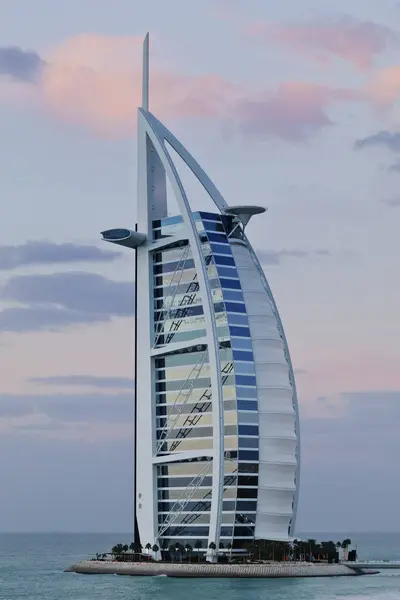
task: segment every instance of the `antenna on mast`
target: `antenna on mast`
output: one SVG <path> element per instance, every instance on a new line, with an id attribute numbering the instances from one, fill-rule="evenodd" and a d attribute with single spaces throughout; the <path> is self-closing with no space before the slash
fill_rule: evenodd
<path id="1" fill-rule="evenodd" d="M 148 111 L 149 109 L 149 33 L 147 33 L 144 40 L 143 47 L 143 60 L 142 83 L 142 106 L 143 110 Z"/>

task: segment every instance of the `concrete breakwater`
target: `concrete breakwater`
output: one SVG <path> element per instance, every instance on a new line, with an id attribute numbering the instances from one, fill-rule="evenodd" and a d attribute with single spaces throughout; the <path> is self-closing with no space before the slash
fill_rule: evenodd
<path id="1" fill-rule="evenodd" d="M 340 564 L 283 563 L 255 564 L 188 564 L 144 562 L 132 563 L 112 561 L 97 561 L 85 560 L 71 566 L 65 571 L 84 574 L 112 574 L 136 576 L 161 576 L 195 578 L 210 578 L 214 577 L 221 578 L 279 578 L 352 576 L 370 574 L 379 572 L 366 569 L 356 569 Z"/>

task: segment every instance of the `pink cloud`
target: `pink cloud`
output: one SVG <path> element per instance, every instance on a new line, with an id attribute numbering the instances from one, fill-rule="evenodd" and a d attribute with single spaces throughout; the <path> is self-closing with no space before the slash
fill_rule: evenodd
<path id="1" fill-rule="evenodd" d="M 110 37 L 94 35 L 83 35 L 68 40 L 57 48 L 48 58 L 42 79 L 44 101 L 49 109 L 56 115 L 70 121 L 91 126 L 106 133 L 120 134 L 126 131 L 130 132 L 136 120 L 136 110 L 141 101 L 141 55 L 142 39 L 133 37 Z M 152 68 L 151 81 L 151 108 L 156 113 L 168 117 L 215 117 L 222 114 L 223 108 L 233 91 L 233 86 L 217 76 L 207 75 L 197 77 L 180 75 L 156 67 Z"/>
<path id="2" fill-rule="evenodd" d="M 365 70 L 371 67 L 375 56 L 383 52 L 390 43 L 400 39 L 400 35 L 389 28 L 372 22 L 358 20 L 348 17 L 335 21 L 316 21 L 308 23 L 302 23 L 283 25 L 270 25 L 263 23 L 255 23 L 248 29 L 251 35 L 261 37 L 276 44 L 287 48 L 292 51 L 304 53 L 319 61 L 328 62 L 333 56 L 352 63 L 358 70 Z"/>
<path id="3" fill-rule="evenodd" d="M 327 109 L 334 101 L 343 100 L 354 100 L 354 93 L 350 90 L 336 90 L 325 86 L 301 82 L 286 82 L 281 84 L 275 92 L 258 99 L 243 100 L 238 106 L 237 114 L 242 127 L 246 132 L 258 135 L 272 135 L 290 140 L 301 140 L 309 137 L 332 123 L 327 113 Z"/>
<path id="4" fill-rule="evenodd" d="M 49 58 L 43 74 L 43 91 L 46 105 L 54 114 L 67 120 L 91 126 L 103 132 L 118 134 L 131 131 L 134 124 L 136 107 L 140 104 L 141 82 L 141 38 L 110 38 L 99 36 L 84 35 L 69 40 L 57 48 Z M 312 84 L 292 82 L 284 83 L 273 93 L 263 93 L 247 100 L 241 99 L 242 93 L 239 87 L 215 75 L 185 76 L 160 69 L 156 65 L 152 68 L 151 83 L 151 108 L 155 113 L 167 118 L 227 118 L 234 122 L 238 121 L 242 130 L 248 133 L 259 133 L 278 136 L 287 139 L 301 139 L 332 123 L 324 110 L 334 96 L 328 88 Z"/>
<path id="5" fill-rule="evenodd" d="M 141 100 L 141 38 L 115 38 L 93 35 L 84 35 L 66 40 L 48 58 L 42 79 L 43 93 L 45 104 L 52 113 L 64 119 L 91 127 L 103 133 L 116 135 L 131 134 L 136 120 L 135 111 Z M 151 110 L 165 118 L 196 118 L 229 120 L 233 123 L 238 122 L 242 131 L 251 134 L 273 135 L 287 139 L 303 139 L 331 123 L 325 109 L 336 96 L 328 87 L 299 82 L 284 82 L 275 92 L 249 93 L 249 99 L 244 99 L 241 88 L 216 75 L 189 76 L 177 74 L 161 68 L 156 64 L 151 67 Z"/>
<path id="6" fill-rule="evenodd" d="M 243 7 L 241 4 L 241 0 L 214 0 L 213 4 L 210 7 L 210 13 L 214 18 L 215 16 L 222 21 L 243 20 Z"/>
<path id="7" fill-rule="evenodd" d="M 366 100 L 370 102 L 376 107 L 381 110 L 389 109 L 392 108 L 399 98 L 400 94 L 400 66 L 396 65 L 377 70 L 373 77 L 366 85 L 364 89 L 364 93 Z"/>
<path id="8" fill-rule="evenodd" d="M 0 97 L 14 103 L 13 98 L 26 96 L 32 102 L 57 118 L 89 128 L 102 135 L 120 137 L 133 135 L 136 121 L 136 110 L 141 101 L 141 59 L 142 37 L 111 37 L 86 34 L 69 39 L 54 49 L 44 61 L 40 76 L 34 85 L 18 82 L 6 83 L 6 92 L 0 86 Z M 289 81 L 283 83 L 275 90 L 247 89 L 244 97 L 242 86 L 230 82 L 215 74 L 209 74 L 197 76 L 179 74 L 162 67 L 155 60 L 151 67 L 151 110 L 164 119 L 198 118 L 203 119 L 216 119 L 247 134 L 279 137 L 288 140 L 304 140 L 332 123 L 327 111 L 334 102 L 356 99 L 356 92 L 349 90 L 336 90 L 325 86 L 304 82 Z"/>

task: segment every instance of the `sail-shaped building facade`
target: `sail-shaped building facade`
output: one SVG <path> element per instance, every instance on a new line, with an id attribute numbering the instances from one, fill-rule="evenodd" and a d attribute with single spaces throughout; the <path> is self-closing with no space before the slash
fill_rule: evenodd
<path id="1" fill-rule="evenodd" d="M 138 200 L 136 229 L 109 229 L 101 234 L 105 240 L 136 250 L 135 510 L 136 532 L 142 544 L 156 544 L 162 549 L 188 544 L 206 552 L 209 560 L 215 560 L 213 547 L 239 551 L 253 539 L 291 540 L 294 532 L 299 490 L 300 460 L 299 419 L 295 381 L 287 343 L 278 311 L 265 275 L 244 230 L 249 219 L 264 212 L 264 208 L 253 206 L 229 206 L 206 173 L 172 133 L 149 111 L 148 62 L 148 35 L 144 47 L 143 101 L 138 113 Z M 172 157 L 171 148 L 178 154 L 215 203 L 214 212 L 194 212 Z M 168 216 L 167 179 L 172 188 L 181 214 Z"/>

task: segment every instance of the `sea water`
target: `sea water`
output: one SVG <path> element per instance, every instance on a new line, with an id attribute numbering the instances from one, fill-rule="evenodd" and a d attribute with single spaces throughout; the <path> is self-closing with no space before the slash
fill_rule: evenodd
<path id="1" fill-rule="evenodd" d="M 63 569 L 78 561 L 108 550 L 117 542 L 130 543 L 129 536 L 117 534 L 0 534 L 0 600 L 158 600 L 241 600 L 334 600 L 338 599 L 357 600 L 400 600 L 400 570 L 384 570 L 377 576 L 329 578 L 251 580 L 245 579 L 173 579 L 166 577 L 137 578 L 112 575 L 79 575 L 72 573 L 64 573 Z M 400 560 L 400 534 L 310 534 L 301 536 L 336 541 L 350 536 L 357 545 L 360 559 L 379 559 Z"/>

